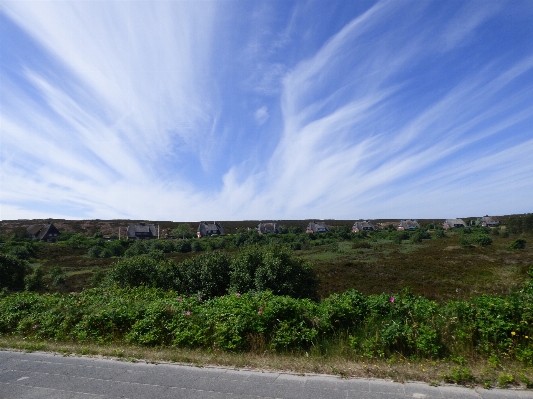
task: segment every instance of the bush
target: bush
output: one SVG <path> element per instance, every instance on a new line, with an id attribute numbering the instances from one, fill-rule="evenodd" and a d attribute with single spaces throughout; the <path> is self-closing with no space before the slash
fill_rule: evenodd
<path id="1" fill-rule="evenodd" d="M 509 249 L 513 250 L 518 249 L 525 249 L 526 244 L 526 240 L 522 239 L 516 239 L 510 244 Z"/>
<path id="2" fill-rule="evenodd" d="M 313 271 L 311 266 L 303 260 L 294 256 L 289 248 L 278 245 L 263 247 L 254 246 L 241 251 L 231 263 L 231 277 L 230 290 L 234 292 L 263 291 L 269 290 L 278 295 L 286 295 L 296 298 L 317 298 L 318 280 Z"/>
<path id="3" fill-rule="evenodd" d="M 91 245 L 91 241 L 89 238 L 82 234 L 76 234 L 72 236 L 65 242 L 66 242 L 68 246 L 74 249 L 87 248 Z"/>
<path id="4" fill-rule="evenodd" d="M 461 246 L 466 248 L 467 247 L 471 247 L 472 245 L 472 240 L 464 235 L 463 235 L 460 240 L 460 244 Z"/>
<path id="5" fill-rule="evenodd" d="M 64 270 L 59 266 L 55 266 L 50 269 L 49 274 L 49 278 L 51 279 L 53 287 L 57 288 L 61 286 L 65 283 L 66 278 L 66 274 Z"/>
<path id="6" fill-rule="evenodd" d="M 27 274 L 24 279 L 24 284 L 25 290 L 30 291 L 38 291 L 44 289 L 45 286 L 43 281 L 44 273 L 43 269 L 39 265 L 33 269 L 31 274 Z"/>
<path id="7" fill-rule="evenodd" d="M 174 247 L 175 252 L 186 253 L 191 252 L 192 248 L 191 247 L 191 242 L 188 240 L 179 240 L 175 242 Z"/>
<path id="8" fill-rule="evenodd" d="M 24 289 L 24 279 L 26 275 L 30 270 L 29 266 L 27 262 L 14 256 L 0 253 L 0 288 L 17 289 Z"/>
<path id="9" fill-rule="evenodd" d="M 89 250 L 87 256 L 91 258 L 100 258 L 100 255 L 103 250 L 103 248 L 99 246 L 92 246 Z"/>
<path id="10" fill-rule="evenodd" d="M 488 235 L 480 235 L 476 237 L 473 240 L 475 243 L 481 246 L 486 246 L 491 245 L 493 241 L 492 240 Z"/>
<path id="11" fill-rule="evenodd" d="M 217 251 L 211 251 L 186 260 L 179 264 L 178 272 L 179 283 L 176 288 L 178 292 L 190 295 L 198 295 L 204 298 L 210 298 L 226 294 L 230 281 L 230 260 L 225 253 Z"/>
<path id="12" fill-rule="evenodd" d="M 442 229 L 437 229 L 435 232 L 435 237 L 438 238 L 445 238 L 446 236 L 446 232 Z"/>
<path id="13" fill-rule="evenodd" d="M 115 284 L 121 287 L 134 287 L 141 286 L 158 287 L 160 284 L 160 276 L 161 262 L 147 255 L 137 255 L 114 263 L 112 268 L 107 275 L 108 284 Z"/>
<path id="14" fill-rule="evenodd" d="M 32 253 L 26 246 L 22 246 L 18 245 L 11 248 L 9 252 L 9 254 L 13 256 L 23 260 L 27 260 L 31 258 Z"/>
<path id="15" fill-rule="evenodd" d="M 133 244 L 126 250 L 125 251 L 124 256 L 127 257 L 133 257 L 141 255 L 146 254 L 149 252 L 147 245 L 144 240 L 137 240 L 133 242 Z"/>

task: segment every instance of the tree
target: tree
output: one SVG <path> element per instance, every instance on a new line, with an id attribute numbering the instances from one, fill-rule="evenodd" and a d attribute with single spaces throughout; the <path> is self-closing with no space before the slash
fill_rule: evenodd
<path id="1" fill-rule="evenodd" d="M 172 234 L 176 237 L 180 237 L 184 239 L 189 236 L 190 232 L 190 225 L 187 223 L 182 223 L 184 224 L 179 224 L 178 227 L 172 230 Z"/>

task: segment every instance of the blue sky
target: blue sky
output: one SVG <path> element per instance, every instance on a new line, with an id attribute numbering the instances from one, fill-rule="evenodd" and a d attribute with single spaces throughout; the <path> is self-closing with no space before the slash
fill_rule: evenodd
<path id="1" fill-rule="evenodd" d="M 533 1 L 521 1 L 270 1 L 142 1 L 92 2 L 4 1 L 0 3 L 0 93 L 1 219 L 34 218 L 117 218 L 175 220 L 422 218 L 442 218 L 533 212 Z"/>

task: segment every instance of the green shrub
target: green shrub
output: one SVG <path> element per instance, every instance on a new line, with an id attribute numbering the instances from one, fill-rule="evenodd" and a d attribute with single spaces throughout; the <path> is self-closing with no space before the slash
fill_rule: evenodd
<path id="1" fill-rule="evenodd" d="M 74 249 L 87 248 L 91 245 L 92 241 L 86 236 L 82 234 L 75 234 L 70 237 L 66 242 L 65 240 L 66 243 L 69 247 Z"/>
<path id="2" fill-rule="evenodd" d="M 66 274 L 64 270 L 59 266 L 55 266 L 50 269 L 50 270 L 48 274 L 51 280 L 53 287 L 57 288 L 64 284 L 66 279 Z"/>
<path id="3" fill-rule="evenodd" d="M 231 277 L 230 288 L 231 292 L 265 291 L 269 290 L 278 295 L 288 295 L 295 298 L 317 298 L 318 281 L 310 265 L 303 260 L 294 256 L 291 250 L 286 247 L 278 245 L 272 245 L 265 247 L 253 246 L 240 251 L 231 264 Z"/>
<path id="4" fill-rule="evenodd" d="M 0 288 L 17 289 L 24 289 L 24 280 L 27 273 L 31 271 L 27 262 L 14 256 L 0 253 Z"/>
<path id="5" fill-rule="evenodd" d="M 498 382 L 499 386 L 504 387 L 505 387 L 510 384 L 514 383 L 515 380 L 513 375 L 512 374 L 503 372 L 504 373 L 500 373 L 498 380 Z"/>
<path id="6" fill-rule="evenodd" d="M 9 250 L 9 255 L 11 255 L 17 258 L 24 260 L 28 260 L 32 256 L 32 252 L 25 246 L 18 245 L 13 247 Z"/>
<path id="7" fill-rule="evenodd" d="M 24 284 L 25 290 L 30 291 L 37 291 L 41 290 L 45 287 L 43 277 L 44 279 L 44 273 L 43 269 L 39 266 L 38 266 L 33 269 L 31 273 L 26 275 L 24 279 Z"/>
<path id="8" fill-rule="evenodd" d="M 136 287 L 142 285 L 152 287 L 157 287 L 160 282 L 160 276 L 161 262 L 147 255 L 139 255 L 116 262 L 108 273 L 107 278 L 110 284 L 116 284 L 120 287 Z"/>
<path id="9" fill-rule="evenodd" d="M 516 239 L 510 244 L 509 249 L 513 250 L 518 249 L 524 249 L 526 245 L 526 240 L 522 239 Z"/>
<path id="10" fill-rule="evenodd" d="M 477 244 L 481 246 L 487 246 L 492 244 L 492 240 L 489 236 L 484 234 L 485 235 L 480 235 L 476 237 L 474 237 L 473 241 Z"/>
<path id="11" fill-rule="evenodd" d="M 444 238 L 446 237 L 446 233 L 445 230 L 441 229 L 437 229 L 435 232 L 435 237 L 438 238 Z"/>
<path id="12" fill-rule="evenodd" d="M 230 259 L 225 253 L 217 251 L 211 251 L 186 260 L 179 264 L 179 279 L 178 292 L 191 295 L 199 295 L 203 298 L 210 298 L 223 295 L 227 292 L 230 280 Z"/>
<path id="13" fill-rule="evenodd" d="M 174 245 L 174 248 L 175 252 L 187 253 L 192 251 L 191 242 L 188 240 L 177 240 Z"/>
<path id="14" fill-rule="evenodd" d="M 460 243 L 461 247 L 471 247 L 472 245 L 472 240 L 464 235 L 462 235 L 460 239 Z"/>
<path id="15" fill-rule="evenodd" d="M 451 369 L 449 373 L 443 373 L 442 375 L 443 379 L 447 382 L 459 384 L 464 384 L 474 382 L 474 378 L 472 372 L 469 368 L 465 367 L 456 367 Z"/>

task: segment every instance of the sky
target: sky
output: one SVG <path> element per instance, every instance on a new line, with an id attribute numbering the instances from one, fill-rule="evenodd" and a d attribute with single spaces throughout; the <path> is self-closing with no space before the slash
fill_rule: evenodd
<path id="1" fill-rule="evenodd" d="M 495 1 L 433 1 L 272 0 L 162 1 L 0 1 L 0 216 L 2 220 L 44 218 L 88 219 L 207 220 L 446 218 L 533 212 L 533 2 L 529 0 Z"/>

